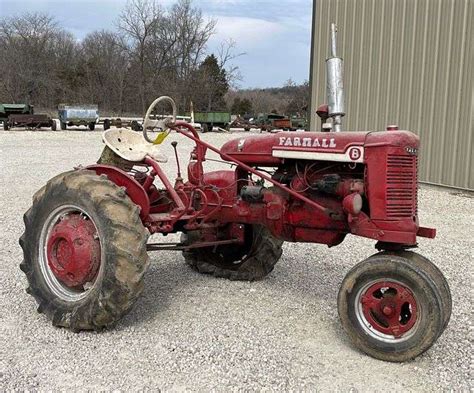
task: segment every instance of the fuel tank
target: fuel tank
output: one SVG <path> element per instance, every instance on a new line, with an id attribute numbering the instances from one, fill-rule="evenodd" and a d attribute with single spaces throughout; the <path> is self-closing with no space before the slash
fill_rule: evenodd
<path id="1" fill-rule="evenodd" d="M 286 159 L 331 161 L 357 163 L 365 163 L 366 148 L 378 146 L 411 147 L 417 150 L 418 144 L 418 136 L 408 131 L 397 131 L 363 132 L 284 132 L 239 138 L 230 141 L 224 144 L 221 149 L 221 158 L 226 159 L 225 154 L 250 166 L 274 167 L 279 165 Z"/>

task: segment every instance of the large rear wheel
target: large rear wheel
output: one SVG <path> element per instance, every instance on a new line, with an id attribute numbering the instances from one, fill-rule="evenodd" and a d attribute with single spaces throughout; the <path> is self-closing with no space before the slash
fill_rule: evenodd
<path id="1" fill-rule="evenodd" d="M 27 292 L 33 296 L 39 305 L 38 311 L 47 315 L 52 321 L 53 325 L 65 327 L 75 331 L 90 329 L 97 330 L 112 325 L 129 311 L 143 289 L 143 276 L 148 265 L 146 246 L 148 232 L 143 226 L 139 217 L 139 208 L 126 196 L 125 192 L 103 176 L 97 176 L 93 171 L 79 170 L 61 174 L 50 180 L 33 198 L 33 205 L 24 215 L 25 231 L 19 241 L 25 255 L 20 267 L 27 275 L 28 285 Z"/>
<path id="2" fill-rule="evenodd" d="M 183 255 L 186 261 L 192 268 L 198 272 L 232 280 L 239 280 L 252 281 L 262 279 L 270 273 L 282 255 L 282 247 L 283 241 L 276 238 L 263 226 L 259 225 L 247 225 L 245 232 L 245 243 L 242 245 L 223 245 L 215 247 L 209 247 L 190 249 L 183 252 Z M 191 244 L 199 238 L 199 232 L 189 232 L 182 235 L 182 242 Z"/>
<path id="3" fill-rule="evenodd" d="M 411 253 L 379 253 L 363 261 L 350 270 L 342 282 L 338 297 L 338 310 L 342 325 L 356 347 L 375 358 L 388 361 L 401 362 L 413 359 L 430 348 L 444 330 L 451 313 L 449 287 L 442 285 L 437 274 L 432 268 L 418 258 L 413 258 Z"/>

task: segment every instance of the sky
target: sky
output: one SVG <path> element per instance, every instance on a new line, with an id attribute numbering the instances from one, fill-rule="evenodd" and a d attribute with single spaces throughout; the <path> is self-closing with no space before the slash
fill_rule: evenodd
<path id="1" fill-rule="evenodd" d="M 205 17 L 217 20 L 216 32 L 208 43 L 208 52 L 215 51 L 221 42 L 231 38 L 237 42 L 236 52 L 245 54 L 233 60 L 234 65 L 238 66 L 243 78 L 239 84 L 241 88 L 261 87 L 280 87 L 290 78 L 297 83 L 301 83 L 309 78 L 311 31 L 312 0 L 194 0 L 194 5 L 200 7 Z M 54 15 L 61 26 L 81 39 L 91 31 L 103 29 L 114 29 L 117 18 L 127 0 L 0 0 L 0 17 L 12 16 L 26 12 L 46 12 Z M 156 0 L 166 6 L 172 4 L 173 0 Z"/>

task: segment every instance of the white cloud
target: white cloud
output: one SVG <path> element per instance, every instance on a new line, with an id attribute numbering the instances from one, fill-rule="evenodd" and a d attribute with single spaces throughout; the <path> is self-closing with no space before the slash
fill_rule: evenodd
<path id="1" fill-rule="evenodd" d="M 281 33 L 284 29 L 279 24 L 261 19 L 243 17 L 225 16 L 218 16 L 217 19 L 216 33 L 212 38 L 210 43 L 211 47 L 214 42 L 220 42 L 227 39 L 233 39 L 238 42 L 239 48 L 245 51 L 262 45 L 264 42 L 269 40 L 277 34 Z M 223 2 L 227 0 L 219 0 Z"/>

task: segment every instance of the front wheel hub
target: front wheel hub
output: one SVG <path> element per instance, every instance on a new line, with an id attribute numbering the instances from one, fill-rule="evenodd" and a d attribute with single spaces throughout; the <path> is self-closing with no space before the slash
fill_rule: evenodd
<path id="1" fill-rule="evenodd" d="M 382 311 L 384 315 L 389 316 L 393 314 L 394 310 L 395 309 L 391 306 L 385 306 Z"/>
<path id="2" fill-rule="evenodd" d="M 62 217 L 53 227 L 50 233 L 47 243 L 47 259 L 48 265 L 56 278 L 67 287 L 74 288 L 82 287 L 88 283 L 93 281 L 97 274 L 101 258 L 101 254 L 99 238 L 94 224 L 88 217 L 78 213 L 69 213 Z"/>
<path id="3" fill-rule="evenodd" d="M 416 300 L 411 290 L 401 283 L 393 281 L 384 281 L 386 280 L 373 283 L 364 289 L 360 297 L 360 307 L 367 326 L 370 330 L 377 335 L 386 335 L 399 339 L 413 329 L 418 317 L 418 308 Z"/>

